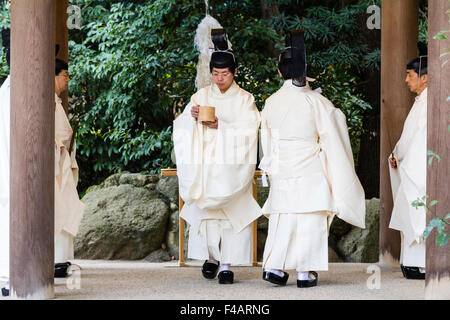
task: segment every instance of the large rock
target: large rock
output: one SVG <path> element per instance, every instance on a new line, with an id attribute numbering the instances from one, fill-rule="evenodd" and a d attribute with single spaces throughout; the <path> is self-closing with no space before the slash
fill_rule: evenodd
<path id="1" fill-rule="evenodd" d="M 339 256 L 332 247 L 329 246 L 328 249 L 328 262 L 330 263 L 334 263 L 343 262 L 342 258 L 339 257 Z"/>
<path id="2" fill-rule="evenodd" d="M 133 185 L 137 187 L 143 187 L 150 184 L 154 184 L 158 182 L 160 178 L 156 175 L 145 175 L 137 173 L 125 173 L 120 175 L 119 180 L 119 184 L 121 185 L 125 184 L 129 184 Z"/>
<path id="3" fill-rule="evenodd" d="M 355 262 L 370 263 L 377 262 L 379 258 L 379 199 L 374 198 L 370 200 L 366 200 L 366 228 L 364 229 L 354 227 L 336 243 L 340 256 L 343 257 L 345 262 Z"/>
<path id="4" fill-rule="evenodd" d="M 178 183 L 178 178 L 175 176 L 164 176 L 166 177 L 161 177 L 156 185 L 156 190 L 159 192 L 172 203 L 178 205 L 179 198 L 178 194 L 179 190 Z"/>
<path id="5" fill-rule="evenodd" d="M 339 239 L 348 233 L 352 229 L 352 225 L 349 224 L 342 220 L 336 216 L 335 216 L 331 224 L 330 229 L 330 233 L 334 236 Z"/>
<path id="6" fill-rule="evenodd" d="M 75 239 L 75 257 L 85 259 L 142 259 L 154 251 L 161 248 L 165 237 L 169 212 L 169 206 L 161 197 L 159 193 L 137 185 L 144 187 L 146 183 L 150 184 L 156 179 L 152 176 L 148 176 L 123 174 L 117 174 L 106 179 L 102 187 L 92 189 L 83 199 L 86 206 L 83 218 L 80 225 L 79 231 Z M 128 184 L 119 184 L 123 181 Z"/>
<path id="7" fill-rule="evenodd" d="M 261 178 L 258 178 L 257 181 L 257 201 L 261 208 L 263 206 L 268 196 L 270 189 L 269 187 L 263 187 L 261 182 Z"/>
<path id="8" fill-rule="evenodd" d="M 172 259 L 168 252 L 164 249 L 158 249 L 158 250 L 151 252 L 144 260 L 148 262 L 162 262 L 171 261 Z"/>
<path id="9" fill-rule="evenodd" d="M 171 213 L 169 218 L 165 242 L 169 255 L 174 257 L 175 261 L 179 259 L 179 212 L 178 210 Z M 184 226 L 184 243 L 185 257 L 187 257 L 188 240 L 189 232 L 189 226 L 187 222 L 185 222 Z"/>

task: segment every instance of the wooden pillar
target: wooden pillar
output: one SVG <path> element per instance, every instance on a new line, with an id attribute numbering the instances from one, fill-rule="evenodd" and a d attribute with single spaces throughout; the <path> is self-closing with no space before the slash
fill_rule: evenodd
<path id="1" fill-rule="evenodd" d="M 55 17 L 55 0 L 12 0 L 11 5 L 11 182 L 10 259 L 10 275 L 11 297 L 22 299 L 48 299 L 54 296 L 54 165 L 54 114 L 55 110 L 54 71 L 55 45 L 54 41 Z"/>
<path id="2" fill-rule="evenodd" d="M 428 53 L 428 96 L 427 149 L 439 154 L 441 158 L 440 164 L 434 159 L 431 167 L 427 168 L 427 193 L 429 197 L 428 201 L 435 200 L 440 201 L 437 205 L 432 207 L 427 216 L 427 226 L 433 218 L 438 217 L 444 218 L 450 211 L 450 191 L 448 186 L 450 151 L 450 133 L 448 129 L 450 125 L 450 102 L 446 102 L 450 94 L 450 65 L 448 64 L 442 67 L 443 62 L 450 58 L 448 55 L 440 58 L 441 54 L 449 51 L 450 41 L 432 39 L 442 30 L 450 30 L 450 16 L 445 13 L 448 9 L 450 13 L 450 2 L 446 0 L 431 0 L 429 4 L 428 30 L 429 34 Z M 436 247 L 436 231 L 434 230 L 426 241 L 426 283 L 425 298 L 430 299 L 450 299 L 450 242 L 444 247 Z M 448 225 L 446 229 L 447 234 L 450 233 Z"/>
<path id="3" fill-rule="evenodd" d="M 58 54 L 56 57 L 67 62 L 68 64 L 68 31 L 67 24 L 68 16 L 67 12 L 68 4 L 68 0 L 55 0 L 55 14 L 56 18 L 55 25 L 55 42 L 59 45 L 60 49 Z M 67 114 L 68 106 L 68 95 L 67 91 L 62 93 L 60 97 L 62 100 L 62 104 Z"/>
<path id="4" fill-rule="evenodd" d="M 388 157 L 400 137 L 406 117 L 413 103 L 413 96 L 405 85 L 406 65 L 409 61 L 417 56 L 418 26 L 418 0 L 382 0 L 381 65 L 381 112 L 380 163 L 380 265 L 398 265 L 400 254 L 400 236 L 398 231 L 389 229 L 389 224 L 393 207 L 393 203 L 388 164 Z"/>

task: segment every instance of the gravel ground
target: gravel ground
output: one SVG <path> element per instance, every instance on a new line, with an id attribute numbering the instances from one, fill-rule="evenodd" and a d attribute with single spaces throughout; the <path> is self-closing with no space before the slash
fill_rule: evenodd
<path id="1" fill-rule="evenodd" d="M 258 267 L 245 266 L 233 267 L 235 281 L 234 285 L 219 285 L 217 279 L 207 280 L 202 277 L 200 269 L 202 262 L 198 261 L 188 261 L 188 266 L 179 268 L 176 261 L 164 263 L 152 263 L 140 261 L 73 260 L 73 263 L 81 267 L 81 271 L 75 271 L 72 276 L 64 279 L 55 279 L 55 300 L 125 300 L 129 299 L 142 300 L 293 300 L 400 300 L 404 299 L 420 300 L 424 299 L 424 292 L 425 282 L 421 280 L 407 280 L 402 276 L 400 268 L 380 267 L 375 264 L 347 263 L 329 263 L 329 270 L 319 272 L 319 281 L 317 287 L 309 288 L 296 288 L 296 272 L 291 270 L 287 286 L 281 287 L 274 285 L 262 280 L 262 269 Z M 379 283 L 375 280 L 379 275 Z M 377 270 L 374 274 L 373 269 Z"/>

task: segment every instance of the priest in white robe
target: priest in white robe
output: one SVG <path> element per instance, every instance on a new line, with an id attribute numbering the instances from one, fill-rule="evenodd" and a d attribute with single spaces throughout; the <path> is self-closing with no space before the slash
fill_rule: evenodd
<path id="1" fill-rule="evenodd" d="M 317 271 L 328 271 L 328 233 L 331 222 L 335 215 L 354 226 L 365 228 L 365 200 L 364 191 L 355 172 L 354 163 L 346 121 L 344 114 L 318 92 L 311 90 L 306 82 L 306 59 L 303 31 L 290 31 L 287 36 L 287 49 L 281 55 L 279 61 L 279 72 L 285 82 L 277 92 L 267 99 L 262 114 L 261 130 L 262 146 L 264 155 L 259 166 L 270 177 L 270 193 L 261 211 L 269 218 L 268 235 L 264 249 L 263 264 L 263 279 L 277 285 L 286 285 L 289 274 L 283 270 L 297 270 L 297 286 L 303 288 L 317 285 L 318 276 Z"/>
<path id="2" fill-rule="evenodd" d="M 2 283 L 2 296 L 9 296 L 9 235 L 10 237 L 9 229 L 10 225 L 9 220 L 10 182 L 10 75 L 8 75 L 0 89 L 0 280 Z M 10 55 L 10 30 L 2 30 L 2 44 L 6 52 L 6 60 L 9 67 Z"/>
<path id="3" fill-rule="evenodd" d="M 62 105 L 62 101 L 59 96 L 68 89 L 68 83 L 70 79 L 68 75 L 68 65 L 63 61 L 56 58 L 55 93 L 55 232 L 55 263 L 63 263 L 68 261 L 74 259 L 74 254 L 73 239 L 76 234 L 84 212 L 84 204 L 80 201 L 76 187 L 78 180 L 78 166 L 75 158 L 76 154 L 76 143 L 73 137 L 74 133 L 72 129 L 68 118 Z"/>
<path id="4" fill-rule="evenodd" d="M 7 282 L 9 281 L 9 212 L 10 187 L 9 185 L 10 149 L 10 77 L 9 75 L 3 83 L 0 89 L 0 281 L 6 282 L 5 287 L 2 291 L 3 295 L 8 295 L 6 290 L 10 290 Z"/>
<path id="5" fill-rule="evenodd" d="M 229 50 L 224 30 L 213 30 L 215 50 L 211 55 L 210 67 L 213 83 L 201 89 L 192 96 L 184 111 L 174 122 L 174 146 L 176 157 L 180 194 L 185 203 L 180 216 L 190 224 L 188 247 L 188 258 L 203 260 L 202 274 L 205 278 L 214 279 L 218 273 L 219 284 L 231 284 L 234 280 L 234 273 L 229 269 L 231 265 L 251 264 L 252 251 L 252 234 L 251 223 L 261 215 L 261 209 L 252 195 L 253 178 L 256 165 L 258 128 L 260 123 L 260 115 L 255 105 L 253 96 L 238 86 L 234 80 L 237 70 L 237 64 L 233 52 Z M 205 122 L 198 120 L 200 106 L 215 106 L 215 121 Z"/>
<path id="6" fill-rule="evenodd" d="M 426 212 L 424 207 L 413 208 L 412 203 L 426 195 L 426 171 L 427 131 L 427 60 L 426 53 L 421 57 L 413 60 L 407 64 L 407 75 L 405 81 L 411 92 L 417 94 L 415 101 L 404 123 L 402 134 L 389 159 L 391 184 L 394 204 L 389 227 L 400 231 L 401 237 L 401 251 L 400 262 L 403 275 L 409 279 L 425 279 L 425 242 L 423 235 L 426 225 Z"/>

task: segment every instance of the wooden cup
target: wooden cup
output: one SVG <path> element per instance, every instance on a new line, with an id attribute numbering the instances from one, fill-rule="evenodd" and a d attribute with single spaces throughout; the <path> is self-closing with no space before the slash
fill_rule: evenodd
<path id="1" fill-rule="evenodd" d="M 200 106 L 199 109 L 198 121 L 207 121 L 214 122 L 215 120 L 215 107 L 211 106 Z"/>

